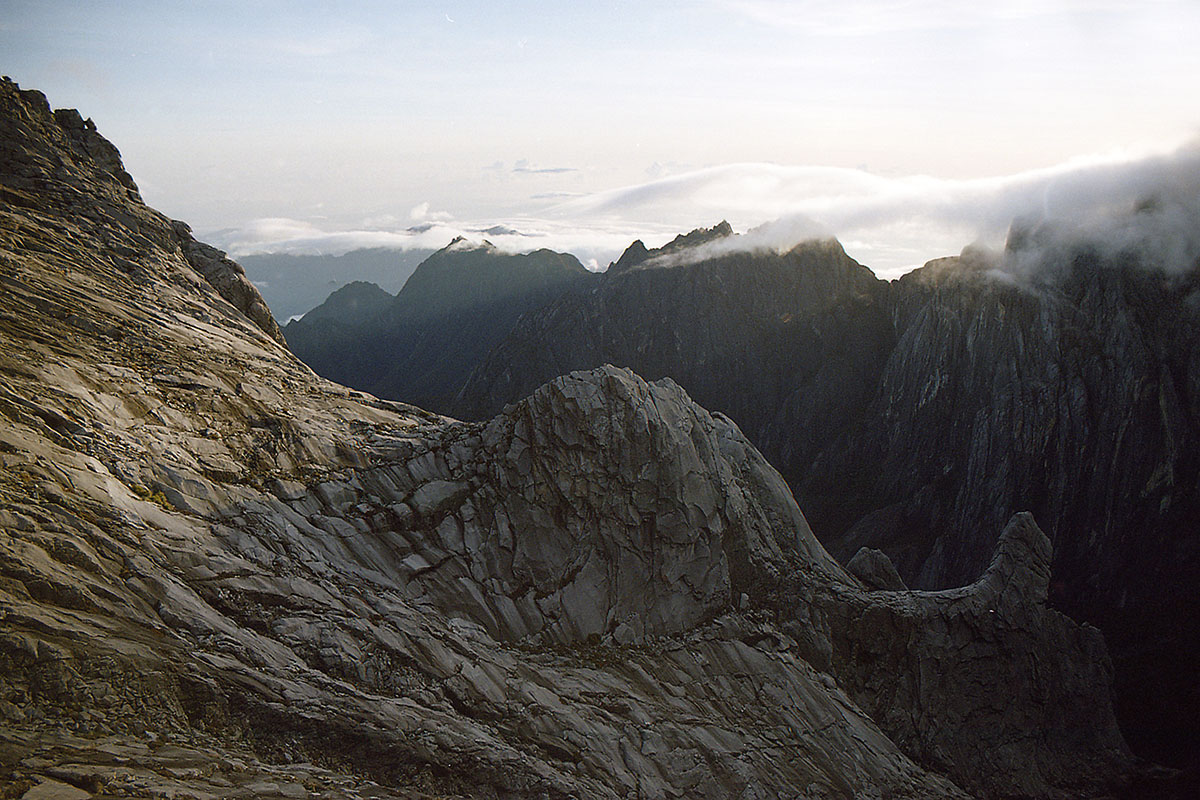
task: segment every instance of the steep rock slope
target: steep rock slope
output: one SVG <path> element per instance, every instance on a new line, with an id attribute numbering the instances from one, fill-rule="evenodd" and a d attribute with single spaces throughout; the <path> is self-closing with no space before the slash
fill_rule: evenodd
<path id="1" fill-rule="evenodd" d="M 825 539 L 835 554 L 846 559 L 865 543 L 889 552 L 910 584 L 928 587 L 954 586 L 977 572 L 994 543 L 987 534 L 1017 509 L 1030 509 L 1055 544 L 1054 605 L 1104 628 L 1118 663 L 1118 697 L 1125 730 L 1149 753 L 1181 763 L 1200 750 L 1194 720 L 1200 701 L 1193 677 L 1200 668 L 1200 609 L 1191 587 L 1200 584 L 1200 404 L 1200 273 L 1170 275 L 1083 248 L 1020 283 L 996 279 L 968 258 L 936 263 L 899 281 L 894 303 L 898 339 L 860 426 L 809 456 L 813 470 L 792 484 L 817 519 L 825 509 L 855 507 L 861 516 Z M 812 416 L 790 415 L 782 426 L 815 424 Z"/>
<path id="2" fill-rule="evenodd" d="M 1191 589 L 1200 581 L 1200 546 L 1194 521 L 1200 517 L 1200 273 L 1167 274 L 1135 253 L 1113 256 L 1083 245 L 1041 253 L 1037 270 L 1019 279 L 995 272 L 996 262 L 977 253 L 934 262 L 891 284 L 878 281 L 831 242 L 802 244 L 790 252 L 679 256 L 632 246 L 597 289 L 526 316 L 471 376 L 457 408 L 478 416 L 492 412 L 557 372 L 614 362 L 650 377 L 672 376 L 704 405 L 728 413 L 784 474 L 824 543 L 845 564 L 864 546 L 887 552 L 908 584 L 929 590 L 963 584 L 987 566 L 1000 528 L 1016 512 L 1030 509 L 1055 543 L 1053 603 L 1107 631 L 1118 662 L 1118 686 L 1124 724 L 1148 754 L 1181 763 L 1200 748 L 1193 722 L 1200 705 L 1193 676 L 1200 667 L 1200 608 Z"/>
<path id="3" fill-rule="evenodd" d="M 376 291 L 367 303 L 363 284 L 335 292 L 321 305 L 285 328 L 290 348 L 321 375 L 378 395 L 446 411 L 473 368 L 493 344 L 504 337 L 520 315 L 580 287 L 593 277 L 573 256 L 542 250 L 522 255 L 503 254 L 489 244 L 472 245 L 460 238 L 421 263 L 392 302 L 384 304 Z"/>
<path id="4" fill-rule="evenodd" d="M 558 378 L 489 422 L 465 424 L 344 389 L 317 377 L 197 272 L 172 224 L 141 205 L 112 169 L 74 152 L 43 96 L 0 82 L 3 206 L 0 210 L 0 372 L 0 776 L 12 796 L 375 797 L 530 797 L 1094 797 L 1120 782 L 1130 763 L 1107 700 L 1109 671 L 1101 637 L 1043 605 L 1049 544 L 1026 518 L 1011 523 L 992 569 L 971 586 L 943 593 L 871 592 L 841 570 L 817 543 L 782 480 L 727 418 L 703 411 L 673 382 L 648 383 L 612 367 Z"/>

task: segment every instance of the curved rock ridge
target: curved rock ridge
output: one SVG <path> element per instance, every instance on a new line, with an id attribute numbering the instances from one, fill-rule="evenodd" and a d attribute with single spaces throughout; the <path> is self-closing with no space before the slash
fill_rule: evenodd
<path id="1" fill-rule="evenodd" d="M 1103 641 L 1044 607 L 1037 559 L 1047 554 L 1024 520 L 989 574 L 963 590 L 930 594 L 868 590 L 825 555 L 781 479 L 727 418 L 701 410 L 670 380 L 649 384 L 627 370 L 605 367 L 556 379 L 485 423 L 462 423 L 324 382 L 227 301 L 192 269 L 170 222 L 129 199 L 128 189 L 78 153 L 53 128 L 44 99 L 0 85 L 5 159 L 0 236 L 0 778 L 13 796 L 62 796 L 606 798 L 1097 797 L 1122 783 L 1130 762 L 1111 717 Z"/>
<path id="2" fill-rule="evenodd" d="M 762 601 L 784 580 L 802 574 L 810 584 L 850 580 L 816 542 L 781 480 L 728 419 L 703 412 L 669 379 L 649 385 L 627 370 L 608 367 L 556 379 L 488 423 L 450 426 L 431 442 L 379 439 L 389 463 L 361 470 L 350 484 L 318 487 L 318 494 L 337 498 L 329 509 L 297 489 L 292 508 L 310 518 L 317 512 L 332 534 L 342 523 L 327 522 L 337 515 L 389 540 L 407 577 L 408 593 L 481 624 L 492 637 L 510 641 L 534 636 L 538 642 L 568 644 L 599 636 L 626 643 L 686 630 L 732 608 L 736 600 Z"/>
<path id="3" fill-rule="evenodd" d="M 840 685 L 908 752 L 925 764 L 962 764 L 952 772 L 961 786 L 984 795 L 1038 796 L 1047 786 L 1062 785 L 1062 771 L 1093 770 L 1096 778 L 1111 773 L 1114 756 L 1125 749 L 1110 705 L 1095 694 L 1095 686 L 1111 686 L 1112 670 L 1101 633 L 1045 606 L 1052 550 L 1048 539 L 1029 514 L 1016 514 L 1002 532 L 991 564 L 979 579 L 967 586 L 938 592 L 874 591 L 864 597 L 840 595 L 837 603 L 816 603 L 829 628 L 831 672 L 839 676 Z M 897 637 L 907 646 L 895 648 Z"/>

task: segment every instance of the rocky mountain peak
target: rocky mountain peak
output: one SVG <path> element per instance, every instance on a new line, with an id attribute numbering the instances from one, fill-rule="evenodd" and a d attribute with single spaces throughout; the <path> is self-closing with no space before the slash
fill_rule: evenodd
<path id="1" fill-rule="evenodd" d="M 616 274 L 627 270 L 645 261 L 649 256 L 650 252 L 645 246 L 643 242 L 639 239 L 629 245 L 618 260 L 610 265 L 606 273 L 611 274 Z"/>
<path id="2" fill-rule="evenodd" d="M 723 221 L 709 228 L 697 228 L 685 234 L 678 235 L 671 241 L 661 247 L 648 250 L 641 240 L 637 240 L 629 246 L 616 263 L 610 266 L 608 273 L 614 275 L 636 268 L 672 264 L 687 251 L 718 240 L 735 235 L 728 221 Z"/>
<path id="3" fill-rule="evenodd" d="M 727 221 L 723 220 L 717 224 L 708 228 L 697 228 L 685 234 L 677 235 L 672 241 L 660 248 L 659 252 L 669 252 L 695 246 L 734 235 L 731 225 Z"/>

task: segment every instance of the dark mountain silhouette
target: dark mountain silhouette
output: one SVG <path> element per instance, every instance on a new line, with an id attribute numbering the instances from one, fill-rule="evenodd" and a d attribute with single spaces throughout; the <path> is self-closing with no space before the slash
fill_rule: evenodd
<path id="1" fill-rule="evenodd" d="M 238 258 L 249 279 L 255 284 L 281 324 L 318 306 L 336 289 L 351 282 L 371 282 L 393 294 L 398 292 L 419 264 L 435 251 L 430 249 L 401 250 L 386 248 L 365 248 L 353 250 L 341 255 L 275 253 L 251 254 Z"/>
<path id="2" fill-rule="evenodd" d="M 879 281 L 832 242 L 803 243 L 787 253 L 695 251 L 691 258 L 646 249 L 636 242 L 591 292 L 562 299 L 524 318 L 472 374 L 454 409 L 467 416 L 486 416 L 556 374 L 605 362 L 626 366 L 651 379 L 670 375 L 704 406 L 727 413 L 784 474 L 821 540 L 844 564 L 863 546 L 888 553 L 908 585 L 928 589 L 958 585 L 990 559 L 997 525 L 1017 510 L 1030 510 L 1055 544 L 1053 603 L 1105 630 L 1116 658 L 1118 707 L 1127 731 L 1141 752 L 1182 765 L 1197 752 L 1200 660 L 1200 526 L 1200 274 L 1167 274 L 1134 253 L 1110 254 L 1083 245 L 1046 252 L 1036 271 L 1019 279 L 994 271 L 995 262 L 976 252 L 934 262 L 892 283 Z"/>
<path id="3" fill-rule="evenodd" d="M 489 244 L 473 245 L 459 239 L 424 260 L 394 298 L 370 284 L 353 284 L 334 293 L 320 306 L 285 327 L 284 333 L 292 350 L 321 375 L 389 399 L 395 399 L 442 411 L 449 408 L 471 370 L 495 343 L 503 338 L 522 313 L 538 308 L 568 292 L 580 289 L 593 277 L 573 256 L 542 250 L 522 255 L 504 254 Z"/>

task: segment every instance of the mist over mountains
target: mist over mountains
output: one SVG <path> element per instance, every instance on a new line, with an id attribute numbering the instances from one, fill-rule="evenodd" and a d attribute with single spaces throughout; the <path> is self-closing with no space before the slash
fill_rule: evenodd
<path id="1" fill-rule="evenodd" d="M 248 277 L 260 291 L 281 325 L 318 305 L 334 291 L 349 283 L 360 281 L 370 282 L 393 294 L 399 291 L 420 262 L 434 251 L 418 249 L 410 250 L 374 248 L 353 250 L 340 255 L 324 255 L 281 253 L 263 253 L 240 256 L 239 261 L 245 269 Z"/>
<path id="2" fill-rule="evenodd" d="M 1000 250 L 1013 219 L 1034 219 L 1069 226 L 1118 215 L 1157 193 L 1192 203 L 1200 183 L 1200 148 L 1193 139 L 1172 146 L 1108 152 L 1007 175 L 969 179 L 876 173 L 865 168 L 798 166 L 764 163 L 739 163 L 703 168 L 676 166 L 640 183 L 576 196 L 542 199 L 510 218 L 475 218 L 419 207 L 408 212 L 343 222 L 276 219 L 254 220 L 238 230 L 221 231 L 216 241 L 239 256 L 262 251 L 343 253 L 356 248 L 438 249 L 460 234 L 475 241 L 485 237 L 503 251 L 517 253 L 541 248 L 569 252 L 598 269 L 617 258 L 631 240 L 640 239 L 655 248 L 671 240 L 677 233 L 726 218 L 741 232 L 757 229 L 755 246 L 784 251 L 807 238 L 837 236 L 849 253 L 884 278 L 895 278 L 933 258 L 960 251 L 966 245 L 982 245 Z"/>

